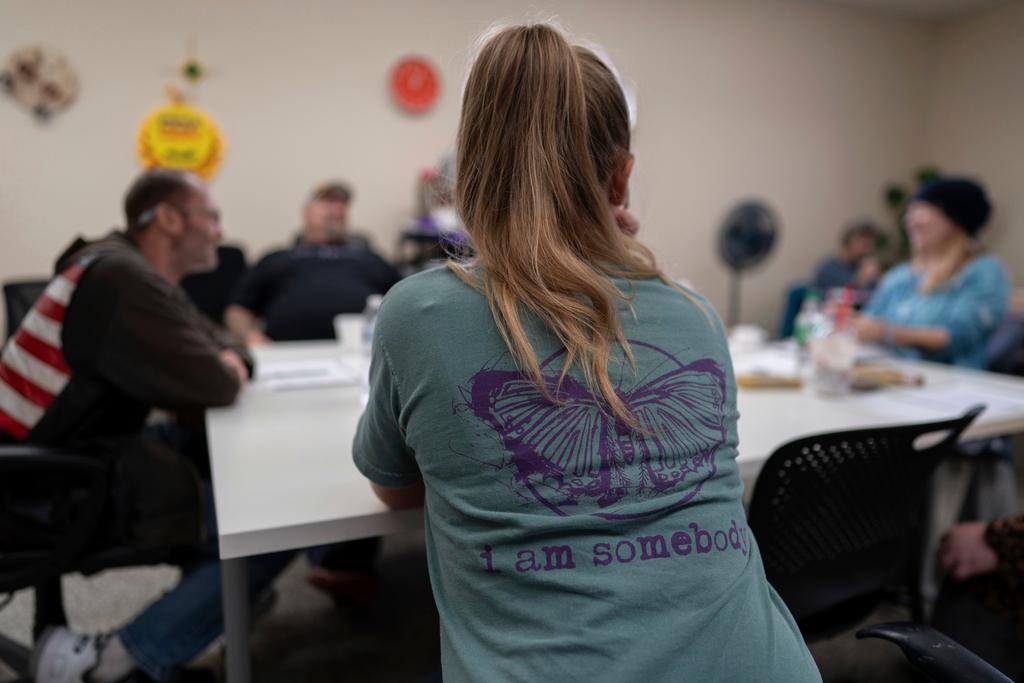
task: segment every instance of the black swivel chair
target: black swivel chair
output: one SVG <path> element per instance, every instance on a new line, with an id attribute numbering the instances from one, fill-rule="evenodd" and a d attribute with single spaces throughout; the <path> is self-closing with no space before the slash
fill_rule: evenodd
<path id="1" fill-rule="evenodd" d="M 48 280 L 25 280 L 21 281 L 12 281 L 3 284 L 6 318 L 6 333 L 8 338 L 17 330 L 24 318 L 37 300 L 42 294 L 48 284 Z"/>
<path id="2" fill-rule="evenodd" d="M 761 551 L 768 579 L 786 603 L 808 641 L 832 635 L 855 625 L 890 595 L 909 595 L 916 621 L 923 617 L 918 590 L 931 474 L 942 459 L 954 453 L 958 437 L 984 408 L 978 405 L 957 419 L 923 424 L 860 430 L 807 437 L 783 445 L 768 459 L 755 484 L 748 520 Z M 940 441 L 923 447 L 918 440 L 932 434 Z"/>
<path id="3" fill-rule="evenodd" d="M 223 323 L 224 312 L 230 302 L 230 298 L 237 284 L 247 270 L 245 254 L 238 246 L 218 246 L 218 264 L 215 270 L 205 273 L 200 273 L 188 276 L 181 281 L 181 285 L 200 311 L 219 324 Z"/>
<path id="4" fill-rule="evenodd" d="M 67 573 L 91 574 L 113 568 L 167 563 L 175 560 L 175 548 L 143 549 L 113 545 L 104 540 L 102 522 L 108 501 L 109 466 L 102 456 L 22 444 L 0 445 L 0 595 L 28 588 L 34 588 L 35 600 L 33 635 L 37 638 L 47 626 L 66 624 L 60 576 Z M 27 681 L 30 649 L 0 634 L 0 659 Z"/>

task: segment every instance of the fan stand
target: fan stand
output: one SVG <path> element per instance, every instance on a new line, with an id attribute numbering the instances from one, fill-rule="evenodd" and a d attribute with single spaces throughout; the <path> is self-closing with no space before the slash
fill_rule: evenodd
<path id="1" fill-rule="evenodd" d="M 730 269 L 731 276 L 729 282 L 729 302 L 727 320 L 727 328 L 730 330 L 737 325 L 739 321 L 740 305 L 740 293 L 741 273 L 741 269 Z"/>

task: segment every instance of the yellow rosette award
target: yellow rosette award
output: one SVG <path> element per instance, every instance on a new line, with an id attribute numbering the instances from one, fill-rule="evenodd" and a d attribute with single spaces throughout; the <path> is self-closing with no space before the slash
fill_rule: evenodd
<path id="1" fill-rule="evenodd" d="M 223 142 L 218 127 L 206 113 L 181 101 L 175 101 L 150 113 L 141 124 L 138 135 L 138 153 L 141 163 L 147 168 L 159 167 L 190 171 L 205 179 L 211 178 L 220 165 L 223 153 Z"/>

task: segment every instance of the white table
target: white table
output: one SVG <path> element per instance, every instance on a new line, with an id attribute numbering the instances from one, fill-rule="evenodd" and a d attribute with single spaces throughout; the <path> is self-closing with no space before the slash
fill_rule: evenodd
<path id="1" fill-rule="evenodd" d="M 350 447 L 362 406 L 360 386 L 275 391 L 256 383 L 247 388 L 235 406 L 207 411 L 207 424 L 223 574 L 228 683 L 249 681 L 249 626 L 245 558 L 249 556 L 422 528 L 422 511 L 390 512 L 378 501 L 352 462 Z M 890 389 L 868 394 L 826 399 L 804 390 L 744 390 L 739 393 L 739 460 L 743 476 L 752 477 L 775 448 L 797 437 L 823 432 L 956 417 L 982 397 L 994 397 L 997 409 L 984 413 L 965 434 L 969 439 L 1024 431 L 1024 380 L 930 364 L 908 363 L 900 367 L 925 375 L 924 388 Z M 276 344 L 256 351 L 257 363 L 340 357 L 339 347 L 330 342 Z M 364 372 L 367 358 L 349 353 L 341 361 Z"/>
<path id="2" fill-rule="evenodd" d="M 841 396 L 822 396 L 808 389 L 760 389 L 740 390 L 737 398 L 740 417 L 738 426 L 739 444 L 738 462 L 744 477 L 755 476 L 768 456 L 780 446 L 798 437 L 820 433 L 948 419 L 959 416 L 975 403 L 985 403 L 989 407 L 968 429 L 962 437 L 968 440 L 1024 432 L 1024 379 L 1015 377 L 931 363 L 886 360 L 885 364 L 896 368 L 909 375 L 922 375 L 924 382 L 920 387 L 890 388 Z M 752 355 L 736 354 L 734 362 L 737 368 L 749 367 Z M 757 353 L 768 358 L 783 353 L 780 349 Z"/>
<path id="3" fill-rule="evenodd" d="M 422 528 L 422 511 L 390 512 L 378 501 L 351 459 L 351 445 L 362 406 L 360 385 L 276 391 L 255 382 L 245 389 L 235 406 L 208 410 L 206 418 L 222 568 L 228 679 L 230 683 L 250 681 L 249 616 L 246 557 Z M 368 359 L 358 354 L 342 356 L 334 342 L 300 342 L 275 345 L 255 350 L 257 364 L 337 357 L 349 367 L 364 373 Z"/>

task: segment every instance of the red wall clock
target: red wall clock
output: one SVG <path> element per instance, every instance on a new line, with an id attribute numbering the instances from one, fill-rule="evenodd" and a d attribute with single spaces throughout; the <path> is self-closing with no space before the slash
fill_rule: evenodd
<path id="1" fill-rule="evenodd" d="M 405 111 L 418 114 L 423 113 L 432 108 L 436 101 L 440 88 L 440 79 L 435 69 L 426 59 L 418 57 L 406 57 L 399 60 L 393 69 L 391 75 L 391 92 L 397 104 Z"/>

